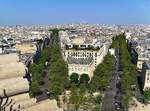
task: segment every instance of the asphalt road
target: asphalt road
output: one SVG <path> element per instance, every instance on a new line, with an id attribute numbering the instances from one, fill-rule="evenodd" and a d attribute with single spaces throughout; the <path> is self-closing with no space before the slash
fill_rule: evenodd
<path id="1" fill-rule="evenodd" d="M 123 110 L 118 108 L 117 110 L 117 107 L 119 107 L 115 104 L 119 104 L 115 102 L 118 101 L 116 102 L 121 102 L 115 98 L 119 98 L 120 94 L 120 89 L 119 91 L 118 87 L 116 87 L 120 80 L 119 73 L 119 49 L 116 49 L 115 57 L 116 61 L 115 64 L 115 68 L 113 72 L 112 71 L 112 75 L 110 83 L 110 87 L 106 90 L 102 105 L 102 111 L 121 111 Z"/>

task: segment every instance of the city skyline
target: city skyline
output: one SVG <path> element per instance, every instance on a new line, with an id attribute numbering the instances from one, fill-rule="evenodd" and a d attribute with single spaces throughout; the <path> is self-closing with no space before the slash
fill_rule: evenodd
<path id="1" fill-rule="evenodd" d="M 30 0 L 2 0 L 4 1 L 0 1 L 0 11 L 1 15 L 0 16 L 1 20 L 0 21 L 0 25 L 44 25 L 57 24 L 64 23 L 62 24 L 70 23 L 89 22 L 87 23 L 102 24 L 150 24 L 150 1 L 148 0 L 117 0 L 86 0 L 62 0 Z"/>

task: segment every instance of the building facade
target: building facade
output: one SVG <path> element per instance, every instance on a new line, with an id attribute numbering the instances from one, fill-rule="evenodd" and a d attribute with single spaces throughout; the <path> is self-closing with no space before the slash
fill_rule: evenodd
<path id="1" fill-rule="evenodd" d="M 68 68 L 69 76 L 73 73 L 77 73 L 80 75 L 84 74 L 88 74 L 90 78 L 93 76 L 93 73 L 97 65 L 101 63 L 102 62 L 104 57 L 107 53 L 108 52 L 108 48 L 110 45 L 111 44 L 104 41 L 101 41 L 95 38 L 94 39 L 91 37 L 87 37 L 86 34 L 82 34 L 79 32 L 74 33 L 65 31 L 60 31 L 59 34 L 61 43 L 62 55 L 64 59 L 68 64 Z"/>
<path id="2" fill-rule="evenodd" d="M 88 46 L 83 48 L 84 47 L 78 46 L 80 48 L 78 49 L 71 48 L 74 46 L 71 46 L 65 50 L 64 49 L 63 55 L 65 60 L 67 61 L 69 70 L 69 75 L 70 75 L 75 72 L 76 73 L 78 73 L 80 75 L 84 73 L 88 74 L 90 78 L 93 76 L 93 73 L 97 65 L 101 63 L 102 62 L 105 55 L 107 54 L 108 50 L 107 45 L 102 45 L 102 46 L 96 49 L 94 48 L 93 50 L 91 47 L 91 50 Z"/>
<path id="3" fill-rule="evenodd" d="M 143 90 L 146 91 L 144 90 L 149 90 L 150 88 L 150 62 L 145 62 L 143 65 L 142 72 L 142 76 Z"/>

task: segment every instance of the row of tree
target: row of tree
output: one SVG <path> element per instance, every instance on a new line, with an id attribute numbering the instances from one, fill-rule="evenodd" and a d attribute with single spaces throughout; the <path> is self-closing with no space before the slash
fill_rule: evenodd
<path id="1" fill-rule="evenodd" d="M 49 85 L 49 89 L 47 89 L 55 95 L 53 96 L 57 96 L 61 94 L 68 85 L 69 81 L 68 76 L 68 68 L 66 63 L 63 59 L 61 54 L 61 50 L 59 40 L 58 34 L 59 30 L 58 29 L 54 29 L 49 31 L 51 32 L 50 43 L 41 51 L 40 56 L 36 62 L 30 65 L 29 70 L 29 71 L 32 76 L 32 80 L 30 88 L 30 94 L 33 96 L 35 96 L 41 93 L 40 87 L 44 84 L 43 79 L 45 75 L 44 71 L 45 67 L 45 63 L 49 61 L 51 69 L 50 67 L 49 77 L 50 81 L 51 81 Z"/>
<path id="2" fill-rule="evenodd" d="M 104 58 L 103 62 L 97 66 L 94 72 L 93 78 L 91 79 L 90 86 L 90 90 L 91 92 L 100 91 L 104 91 L 109 85 L 113 69 L 114 69 L 115 60 L 114 56 L 110 55 L 110 53 L 108 53 Z"/>
<path id="3" fill-rule="evenodd" d="M 135 65 L 133 63 L 132 65 L 131 58 L 130 54 L 128 50 L 128 49 L 127 45 L 128 46 L 126 41 L 125 34 L 120 34 L 117 38 L 117 40 L 119 43 L 120 58 L 121 62 L 120 67 L 121 65 L 121 71 L 122 69 L 123 73 L 121 76 L 121 86 L 123 95 L 122 98 L 122 103 L 125 109 L 128 108 L 129 104 L 130 99 L 131 101 L 131 96 L 135 95 L 135 92 L 134 92 L 137 88 L 138 87 L 137 82 L 137 69 Z"/>
<path id="4" fill-rule="evenodd" d="M 45 75 L 44 74 L 44 70 L 46 61 L 49 61 L 50 57 L 49 59 L 49 53 L 50 55 L 49 51 L 49 47 L 47 46 L 41 51 L 40 56 L 36 62 L 30 65 L 29 70 L 30 75 L 31 73 L 32 80 L 30 88 L 30 94 L 33 96 L 35 96 L 41 93 L 40 86 L 44 84 L 43 79 Z"/>
<path id="5" fill-rule="evenodd" d="M 68 68 L 67 64 L 63 59 L 61 52 L 60 43 L 59 36 L 58 32 L 60 31 L 58 29 L 55 29 L 51 30 L 52 34 L 51 32 L 50 45 L 50 50 L 49 48 L 50 54 L 50 65 L 51 65 L 49 76 L 51 83 L 49 87 L 49 91 L 56 97 L 64 92 L 65 89 L 69 87 L 68 85 L 69 85 Z"/>
<path id="6" fill-rule="evenodd" d="M 112 38 L 112 43 L 110 47 L 111 48 L 117 48 L 117 43 L 116 39 L 117 37 L 116 36 Z"/>

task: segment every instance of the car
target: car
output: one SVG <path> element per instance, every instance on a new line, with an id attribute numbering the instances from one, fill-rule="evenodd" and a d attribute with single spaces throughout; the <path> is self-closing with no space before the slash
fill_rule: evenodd
<path id="1" fill-rule="evenodd" d="M 119 111 L 121 108 L 118 102 L 116 103 L 115 104 L 115 109 Z"/>
<path id="2" fill-rule="evenodd" d="M 49 93 L 48 89 L 45 89 L 46 94 L 49 95 L 50 95 L 50 91 Z"/>
<path id="3" fill-rule="evenodd" d="M 110 86 L 107 86 L 107 88 L 110 88 Z"/>
<path id="4" fill-rule="evenodd" d="M 120 107 L 118 107 L 115 109 L 119 111 L 120 109 Z"/>
<path id="5" fill-rule="evenodd" d="M 119 103 L 115 102 L 115 106 L 118 106 L 118 104 Z"/>
<path id="6" fill-rule="evenodd" d="M 116 100 L 115 103 L 116 106 L 119 106 L 120 103 Z"/>

